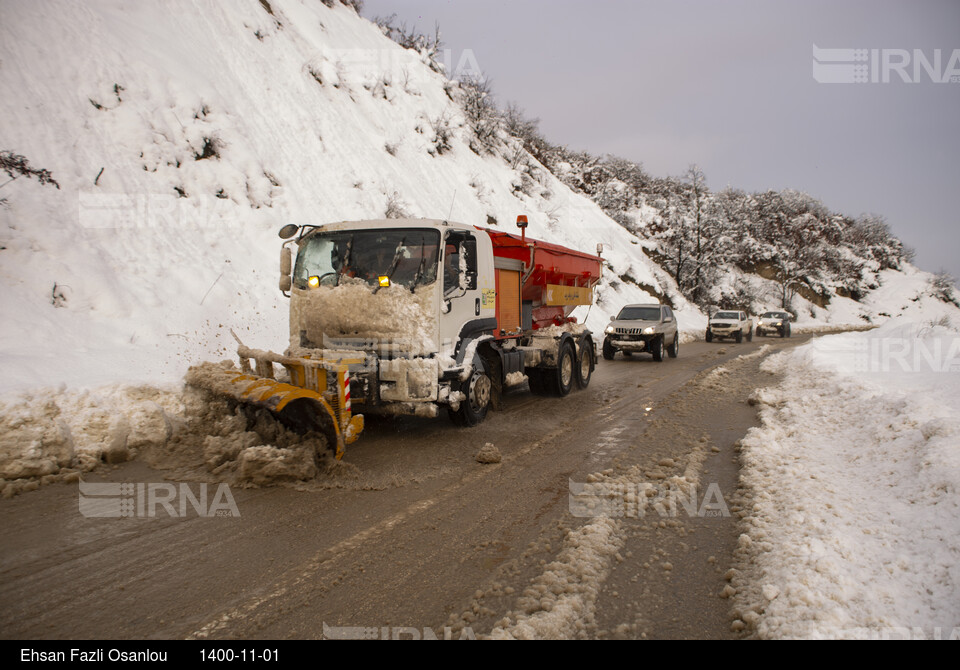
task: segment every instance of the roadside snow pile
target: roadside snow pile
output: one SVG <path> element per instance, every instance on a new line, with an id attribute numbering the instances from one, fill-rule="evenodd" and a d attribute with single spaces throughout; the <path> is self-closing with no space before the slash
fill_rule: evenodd
<path id="1" fill-rule="evenodd" d="M 723 391 L 726 387 L 728 377 L 730 372 L 725 366 L 718 366 L 704 376 L 699 383 L 702 388 L 710 389 L 719 391 Z"/>
<path id="2" fill-rule="evenodd" d="M 259 487 L 279 482 L 314 479 L 318 472 L 313 454 L 327 454 L 325 438 L 318 435 L 301 436 L 287 430 L 265 411 L 242 413 L 226 401 L 196 389 L 175 390 L 146 387 L 108 387 L 80 392 L 48 391 L 8 395 L 0 399 L 0 492 L 5 497 L 55 481 L 75 481 L 83 473 L 104 465 L 139 459 L 160 470 L 177 471 L 185 476 Z"/>
<path id="3" fill-rule="evenodd" d="M 771 345 L 765 344 L 755 351 L 749 354 L 745 354 L 737 357 L 739 359 L 744 361 L 762 357 L 767 355 L 771 349 Z"/>
<path id="4" fill-rule="evenodd" d="M 6 498 L 25 488 L 34 488 L 28 478 L 43 478 L 44 483 L 64 479 L 76 479 L 78 473 L 94 469 L 100 464 L 126 461 L 139 451 L 167 443 L 173 429 L 169 417 L 183 410 L 178 393 L 155 388 L 123 386 L 90 391 L 73 392 L 47 390 L 0 397 L 0 488 Z"/>
<path id="5" fill-rule="evenodd" d="M 752 429 L 742 441 L 742 486 L 748 512 L 737 552 L 741 570 L 733 582 L 737 589 L 734 614 L 760 638 L 960 637 L 960 333 L 937 325 L 892 321 L 875 331 L 823 337 L 799 349 L 770 357 L 760 369 L 785 374 L 781 385 L 754 394 L 761 407 L 762 427 Z"/>

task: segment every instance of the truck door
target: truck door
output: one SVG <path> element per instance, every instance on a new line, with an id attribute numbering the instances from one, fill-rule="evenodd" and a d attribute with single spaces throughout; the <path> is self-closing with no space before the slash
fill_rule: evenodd
<path id="1" fill-rule="evenodd" d="M 440 325 L 441 350 L 453 357 L 461 340 L 467 341 L 480 335 L 492 333 L 496 326 L 494 293 L 491 278 L 484 276 L 490 272 L 481 262 L 477 236 L 468 231 L 449 231 L 445 236 L 442 262 L 443 274 L 443 289 Z"/>

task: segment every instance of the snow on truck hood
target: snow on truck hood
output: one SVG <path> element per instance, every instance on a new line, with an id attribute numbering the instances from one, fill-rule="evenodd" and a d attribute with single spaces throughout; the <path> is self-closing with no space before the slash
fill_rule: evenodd
<path id="1" fill-rule="evenodd" d="M 311 346 L 325 348 L 351 346 L 349 340 L 354 339 L 356 348 L 369 349 L 372 339 L 376 347 L 386 346 L 398 351 L 425 354 L 436 353 L 438 333 L 437 312 L 438 308 L 437 283 L 418 287 L 414 293 L 408 288 L 396 285 L 376 291 L 366 282 L 346 278 L 339 286 L 301 290 L 294 288 L 291 294 L 290 327 L 290 342 L 292 349 L 307 345 L 300 340 L 303 333 Z"/>

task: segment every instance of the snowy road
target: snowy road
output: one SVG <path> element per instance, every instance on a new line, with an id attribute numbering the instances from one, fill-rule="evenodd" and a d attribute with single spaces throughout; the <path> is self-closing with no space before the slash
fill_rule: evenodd
<path id="1" fill-rule="evenodd" d="M 444 420 L 371 421 L 336 478 L 301 488 L 232 489 L 240 518 L 171 518 L 162 512 L 155 518 L 86 518 L 79 513 L 77 484 L 48 486 L 1 502 L 0 635 L 5 638 L 318 638 L 324 635 L 412 636 L 449 634 L 608 637 L 731 637 L 728 600 L 721 597 L 736 540 L 736 442 L 756 420 L 755 410 L 744 402 L 754 387 L 772 381 L 757 370 L 761 356 L 735 359 L 770 344 L 765 354 L 806 341 L 808 336 L 787 340 L 756 338 L 753 343 L 695 343 L 682 346 L 679 359 L 655 363 L 645 356 L 600 363 L 589 388 L 562 399 L 532 397 L 525 389 L 507 395 L 504 409 L 476 428 L 460 431 Z M 571 484 L 595 481 L 657 490 L 676 478 L 723 495 L 721 502 L 698 514 L 629 513 L 611 519 L 574 516 L 570 510 Z M 160 482 L 164 476 L 137 461 L 89 477 L 87 481 Z M 504 455 L 501 464 L 479 465 L 473 455 L 489 441 Z"/>

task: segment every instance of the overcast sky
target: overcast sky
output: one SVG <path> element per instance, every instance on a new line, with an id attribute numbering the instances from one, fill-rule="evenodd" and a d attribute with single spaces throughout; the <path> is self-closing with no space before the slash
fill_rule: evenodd
<path id="1" fill-rule="evenodd" d="M 364 0 L 364 16 L 397 14 L 398 19 L 429 33 L 438 22 L 452 66 L 476 64 L 490 79 L 500 105 L 513 101 L 536 119 L 547 140 L 597 154 L 616 154 L 639 162 L 654 176 L 681 175 L 692 162 L 701 165 L 713 190 L 729 185 L 751 191 L 794 187 L 822 200 L 830 208 L 851 216 L 870 211 L 886 217 L 896 235 L 917 251 L 917 264 L 930 271 L 945 269 L 960 278 L 960 217 L 956 202 L 960 184 L 960 83 L 933 83 L 923 67 L 914 78 L 915 49 L 933 65 L 940 50 L 940 75 L 951 67 L 960 80 L 960 23 L 960 2 L 729 1 L 540 0 Z M 820 48 L 877 50 L 877 64 L 867 51 L 867 83 L 819 83 L 813 76 L 813 45 Z M 909 84 L 889 69 L 890 83 L 883 83 L 884 55 L 894 64 L 901 58 L 895 49 L 907 50 Z M 844 54 L 819 60 L 839 64 L 842 78 L 854 62 Z"/>

